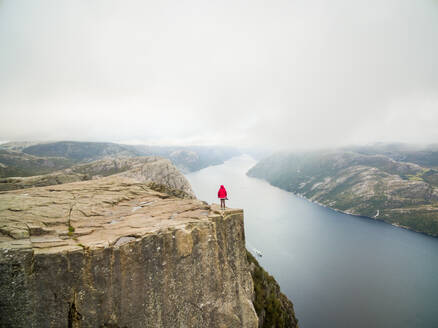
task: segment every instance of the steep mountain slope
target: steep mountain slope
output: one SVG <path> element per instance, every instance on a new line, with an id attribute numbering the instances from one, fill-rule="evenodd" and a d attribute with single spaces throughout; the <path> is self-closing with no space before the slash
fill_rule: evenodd
<path id="1" fill-rule="evenodd" d="M 353 152 L 338 151 L 336 152 L 318 152 L 277 154 L 261 161 L 248 172 L 249 176 L 265 179 L 273 185 L 297 194 L 328 207 L 351 214 L 371 217 L 431 235 L 438 236 L 438 170 L 425 168 L 413 163 L 398 162 L 384 155 L 366 155 Z"/>
<path id="2" fill-rule="evenodd" d="M 268 274 L 259 264 L 253 255 L 247 251 L 247 258 L 250 265 L 250 269 L 254 284 L 254 306 L 259 319 L 259 328 L 267 327 L 286 328 L 294 328 L 298 327 L 298 321 L 295 315 L 294 308 L 292 302 L 280 291 L 280 287 L 273 277 Z"/>

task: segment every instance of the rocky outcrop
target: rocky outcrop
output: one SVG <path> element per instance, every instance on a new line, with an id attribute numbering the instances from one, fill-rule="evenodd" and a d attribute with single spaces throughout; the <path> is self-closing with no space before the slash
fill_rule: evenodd
<path id="1" fill-rule="evenodd" d="M 170 160 L 157 157 L 148 157 L 149 161 L 145 164 L 133 165 L 132 168 L 117 175 L 129 178 L 137 182 L 148 183 L 154 182 L 156 184 L 162 185 L 174 190 L 179 190 L 185 193 L 190 197 L 194 197 L 194 194 L 189 183 L 183 174 L 180 173 L 177 169 L 170 161 Z"/>
<path id="2" fill-rule="evenodd" d="M 221 214 L 217 208 L 191 198 L 179 198 L 152 189 L 137 179 L 156 169 L 136 171 L 94 180 L 0 193 L 0 326 L 5 327 L 208 327 L 258 327 L 258 320 L 252 302 L 254 295 L 253 285 L 246 256 L 242 210 L 228 210 Z M 166 178 L 172 172 L 161 171 Z"/>
<path id="3" fill-rule="evenodd" d="M 116 174 L 129 178 L 134 181 L 148 184 L 152 183 L 158 188 L 157 184 L 171 189 L 181 191 L 189 197 L 194 197 L 194 194 L 186 178 L 173 166 L 169 160 L 153 156 L 151 157 L 139 157 L 133 158 L 127 157 L 103 159 L 89 163 L 79 164 L 69 168 L 44 175 L 20 178 L 8 178 L 0 179 L 0 190 L 11 190 L 45 186 L 95 179 Z"/>

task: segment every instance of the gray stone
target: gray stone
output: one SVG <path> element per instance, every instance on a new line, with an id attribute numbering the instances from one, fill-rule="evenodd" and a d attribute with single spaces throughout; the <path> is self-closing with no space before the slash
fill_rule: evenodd
<path id="1" fill-rule="evenodd" d="M 245 249 L 243 211 L 229 209 L 220 215 L 217 206 L 207 206 L 197 199 L 179 198 L 153 190 L 131 176 L 117 175 L 95 180 L 28 189 L 25 201 L 17 190 L 0 194 L 0 226 L 4 232 L 31 226 L 30 235 L 0 234 L 0 327 L 205 327 L 256 328 L 259 322 L 252 303 L 254 291 Z M 132 208 L 142 203 L 149 204 L 133 212 Z M 12 204 L 21 211 L 8 210 Z M 168 219 L 175 213 L 174 219 Z"/>

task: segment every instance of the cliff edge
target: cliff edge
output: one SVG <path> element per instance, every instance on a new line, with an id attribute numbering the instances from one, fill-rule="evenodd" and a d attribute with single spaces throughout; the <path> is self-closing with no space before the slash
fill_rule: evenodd
<path id="1" fill-rule="evenodd" d="M 33 327 L 258 327 L 258 318 L 253 306 L 254 290 L 246 255 L 242 210 L 228 210 L 221 214 L 217 208 L 190 197 L 180 198 L 162 190 L 168 188 L 163 184 L 138 182 L 138 170 L 125 174 L 118 174 L 94 180 L 4 192 L 0 193 L 0 326 Z"/>

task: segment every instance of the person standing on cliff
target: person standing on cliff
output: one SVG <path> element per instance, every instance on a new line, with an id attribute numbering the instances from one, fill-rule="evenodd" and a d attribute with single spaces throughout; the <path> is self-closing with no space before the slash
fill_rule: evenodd
<path id="1" fill-rule="evenodd" d="M 221 209 L 224 210 L 225 210 L 226 206 L 225 205 L 225 200 L 227 200 L 227 192 L 224 186 L 222 184 L 218 192 L 218 198 L 220 199 L 221 203 Z"/>

